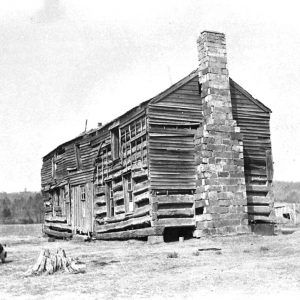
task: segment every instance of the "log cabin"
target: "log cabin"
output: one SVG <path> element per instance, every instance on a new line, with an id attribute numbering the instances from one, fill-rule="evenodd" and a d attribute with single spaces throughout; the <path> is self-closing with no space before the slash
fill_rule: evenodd
<path id="1" fill-rule="evenodd" d="M 158 95 L 133 108 L 109 123 L 84 133 L 60 145 L 44 157 L 41 173 L 42 185 L 45 206 L 44 231 L 49 236 L 68 238 L 79 234 L 91 236 L 97 239 L 115 239 L 144 238 L 151 242 L 159 242 L 171 236 L 191 235 L 195 237 L 210 235 L 247 233 L 263 226 L 272 227 L 274 223 L 274 199 L 272 191 L 273 166 L 270 133 L 270 118 L 271 110 L 255 98 L 228 76 L 225 35 L 217 32 L 203 31 L 197 41 L 199 63 L 196 69 L 179 81 Z"/>

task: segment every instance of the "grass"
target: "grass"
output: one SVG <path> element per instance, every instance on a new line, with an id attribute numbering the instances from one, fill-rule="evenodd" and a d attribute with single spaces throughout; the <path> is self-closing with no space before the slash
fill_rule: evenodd
<path id="1" fill-rule="evenodd" d="M 186 240 L 182 243 L 176 242 L 153 245 L 149 245 L 142 241 L 107 241 L 85 242 L 62 241 L 48 242 L 46 238 L 24 236 L 16 239 L 16 235 L 1 237 L 0 242 L 6 242 L 9 262 L 0 266 L 0 299 L 9 299 L 13 297 L 24 299 L 67 299 L 71 298 L 84 299 L 151 299 L 155 298 L 164 299 L 197 299 L 204 297 L 210 300 L 210 296 L 219 295 L 232 300 L 231 293 L 241 293 L 244 297 L 248 295 L 260 298 L 269 296 L 288 291 L 300 291 L 300 231 L 296 232 L 290 235 L 281 235 L 270 237 L 264 237 L 252 235 L 236 236 Z M 41 249 L 46 247 L 53 251 L 60 247 L 66 250 L 67 255 L 78 259 L 86 264 L 86 274 L 72 274 L 58 273 L 50 276 L 24 277 L 24 273 L 36 260 Z M 222 251 L 196 251 L 196 249 L 212 247 L 222 249 Z"/>

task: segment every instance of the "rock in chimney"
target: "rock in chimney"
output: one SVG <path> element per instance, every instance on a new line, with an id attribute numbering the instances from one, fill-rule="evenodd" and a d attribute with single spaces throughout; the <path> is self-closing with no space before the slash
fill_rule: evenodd
<path id="1" fill-rule="evenodd" d="M 196 154 L 197 174 L 197 181 L 196 200 L 206 204 L 202 214 L 196 217 L 196 229 L 194 236 L 200 236 L 203 234 L 222 234 L 242 232 L 248 232 L 248 222 L 246 210 L 247 201 L 246 196 L 246 190 L 244 170 L 243 147 L 242 137 L 240 130 L 232 116 L 231 100 L 227 64 L 225 35 L 221 33 L 209 31 L 203 31 L 197 42 L 198 46 L 199 62 L 199 81 L 201 88 L 201 98 L 203 110 L 203 124 L 196 135 L 195 139 L 195 143 L 199 150 Z"/>

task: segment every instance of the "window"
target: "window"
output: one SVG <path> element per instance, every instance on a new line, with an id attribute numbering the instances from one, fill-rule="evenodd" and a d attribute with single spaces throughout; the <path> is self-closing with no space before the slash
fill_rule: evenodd
<path id="1" fill-rule="evenodd" d="M 76 158 L 77 170 L 80 170 L 82 167 L 82 163 L 80 153 L 80 146 L 79 144 L 75 144 L 75 156 Z"/>
<path id="2" fill-rule="evenodd" d="M 119 128 L 117 127 L 118 128 L 113 128 L 111 131 L 111 143 L 112 159 L 115 160 L 119 158 Z"/>
<path id="3" fill-rule="evenodd" d="M 81 201 L 85 201 L 86 199 L 86 193 L 85 186 L 81 186 L 80 189 L 81 187 Z"/>

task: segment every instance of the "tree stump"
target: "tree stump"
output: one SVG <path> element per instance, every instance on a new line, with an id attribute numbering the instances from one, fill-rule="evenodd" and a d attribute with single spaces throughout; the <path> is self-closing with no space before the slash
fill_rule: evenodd
<path id="1" fill-rule="evenodd" d="M 56 253 L 51 255 L 49 249 L 43 249 L 40 253 L 35 264 L 31 267 L 25 272 L 25 276 L 38 275 L 44 274 L 49 275 L 59 271 L 76 274 L 79 273 L 85 273 L 86 269 L 86 265 L 72 258 L 66 257 L 66 253 L 63 249 L 59 248 Z"/>

